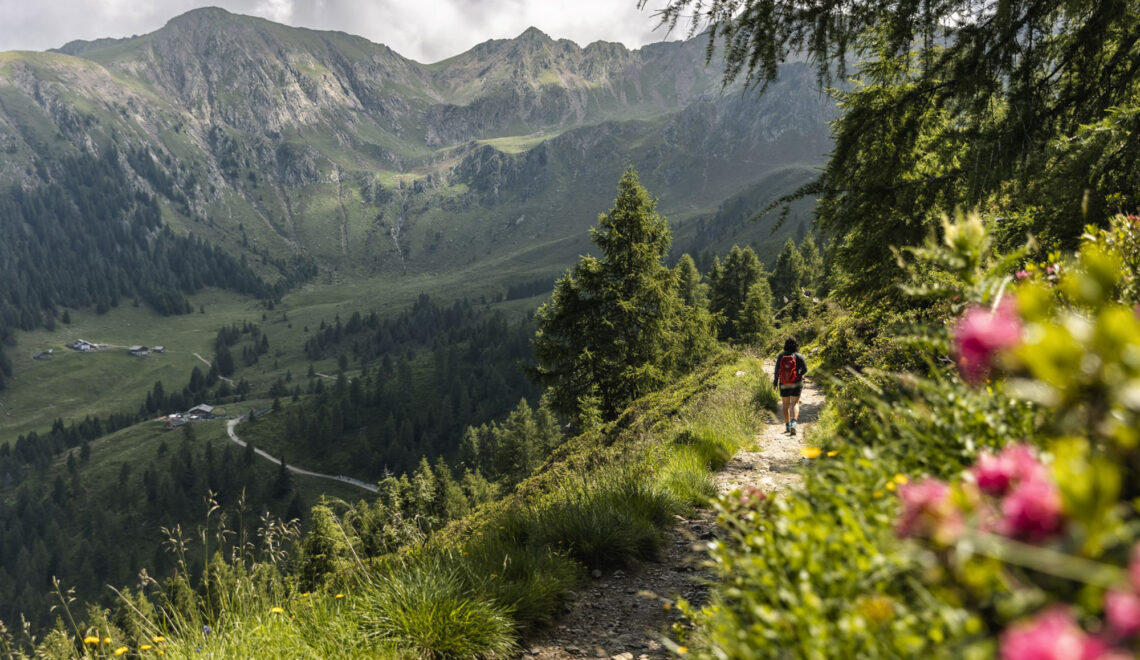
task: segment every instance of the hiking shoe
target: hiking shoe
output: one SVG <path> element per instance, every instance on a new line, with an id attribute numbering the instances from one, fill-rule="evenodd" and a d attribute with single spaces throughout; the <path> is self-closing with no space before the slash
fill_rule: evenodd
<path id="1" fill-rule="evenodd" d="M 793 421 L 789 423 L 789 434 L 794 435 L 796 435 L 796 428 L 797 422 Z"/>
<path id="2" fill-rule="evenodd" d="M 792 433 L 792 427 L 790 422 L 786 422 L 785 425 L 785 432 L 789 434 Z"/>

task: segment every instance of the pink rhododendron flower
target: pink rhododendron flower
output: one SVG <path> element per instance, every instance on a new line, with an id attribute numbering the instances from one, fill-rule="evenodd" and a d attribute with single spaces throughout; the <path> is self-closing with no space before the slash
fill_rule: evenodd
<path id="1" fill-rule="evenodd" d="M 744 490 L 740 498 L 740 505 L 744 506 L 748 506 L 759 503 L 767 499 L 767 495 L 757 487 L 749 484 Z"/>
<path id="2" fill-rule="evenodd" d="M 1027 270 L 1021 269 L 1016 272 L 1016 277 L 1019 281 L 1027 278 L 1031 275 Z"/>
<path id="3" fill-rule="evenodd" d="M 1006 535 L 1040 542 L 1061 531 L 1064 521 L 1061 495 L 1054 483 L 1041 479 L 1032 479 L 1021 483 L 1002 501 L 1001 510 L 1003 515 L 1002 530 Z"/>
<path id="4" fill-rule="evenodd" d="M 1033 451 L 1028 445 L 1015 444 L 1005 447 L 997 456 L 986 451 L 981 454 L 972 469 L 978 487 L 982 492 L 994 496 L 1001 496 L 1006 494 L 1012 486 L 1025 481 L 1048 479 L 1048 470 L 1034 455 Z"/>
<path id="5" fill-rule="evenodd" d="M 1040 614 L 1032 620 L 1014 625 L 1002 635 L 1000 643 L 1000 655 L 1003 660 L 1095 660 L 1105 657 L 1106 644 L 1088 635 L 1079 627 L 1069 611 L 1061 607 L 1056 607 Z"/>
<path id="6" fill-rule="evenodd" d="M 985 308 L 975 306 L 966 311 L 954 330 L 953 337 L 956 359 L 964 379 L 973 384 L 981 382 L 991 371 L 998 352 L 1014 346 L 1021 340 L 1022 324 L 1012 300 L 1007 298 L 992 312 Z"/>
<path id="7" fill-rule="evenodd" d="M 1123 637 L 1129 637 L 1140 631 L 1140 597 L 1134 593 L 1117 590 L 1110 590 L 1105 594 L 1104 603 L 1105 616 L 1112 631 Z"/>
<path id="8" fill-rule="evenodd" d="M 919 481 L 898 486 L 898 496 L 904 508 L 896 524 L 896 533 L 901 537 L 926 537 L 941 543 L 951 543 L 962 531 L 964 524 L 963 516 L 951 499 L 951 490 L 947 484 L 936 479 L 927 477 Z"/>

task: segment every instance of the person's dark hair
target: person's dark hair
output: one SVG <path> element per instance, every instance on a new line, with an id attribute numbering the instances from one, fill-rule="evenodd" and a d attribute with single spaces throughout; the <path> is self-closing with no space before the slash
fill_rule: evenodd
<path id="1" fill-rule="evenodd" d="M 789 353 L 794 353 L 798 351 L 799 345 L 797 340 L 793 336 L 786 339 L 784 346 L 784 352 Z"/>

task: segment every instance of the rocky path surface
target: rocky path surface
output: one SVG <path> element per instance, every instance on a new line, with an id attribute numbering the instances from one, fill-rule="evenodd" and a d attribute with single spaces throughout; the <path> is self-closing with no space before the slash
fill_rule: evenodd
<path id="1" fill-rule="evenodd" d="M 681 519 L 669 533 L 661 562 L 602 573 L 595 570 L 592 582 L 578 592 L 569 612 L 550 627 L 523 644 L 519 659 L 524 660 L 561 660 L 585 658 L 604 658 L 612 660 L 654 660 L 677 657 L 660 641 L 679 616 L 673 604 L 679 596 L 699 606 L 705 599 L 702 543 L 714 537 L 715 525 L 711 512 L 702 509 L 691 519 Z M 714 478 L 721 494 L 751 485 L 768 492 L 794 487 L 802 480 L 796 468 L 801 464 L 804 434 L 811 429 L 823 405 L 824 397 L 816 385 L 808 380 L 804 386 L 797 436 L 786 435 L 782 420 L 767 424 L 756 433 L 754 445 L 738 453 Z M 770 378 L 772 363 L 766 363 L 764 368 Z"/>

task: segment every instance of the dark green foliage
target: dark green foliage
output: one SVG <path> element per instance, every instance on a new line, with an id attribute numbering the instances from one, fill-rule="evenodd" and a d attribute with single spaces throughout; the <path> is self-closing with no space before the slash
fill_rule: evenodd
<path id="1" fill-rule="evenodd" d="M 239 450 L 228 442 L 220 451 L 209 442 L 202 444 L 183 435 L 169 451 L 133 464 L 120 466 L 117 477 L 99 481 L 87 478 L 77 468 L 55 480 L 31 480 L 14 489 L 3 488 L 0 503 L 0 621 L 19 621 L 21 614 L 27 618 L 33 631 L 44 631 L 55 617 L 50 608 L 59 602 L 50 590 L 52 577 L 59 577 L 66 588 L 74 587 L 80 600 L 107 604 L 115 597 L 105 586 L 134 584 L 142 566 L 154 577 L 168 574 L 175 558 L 159 549 L 163 538 L 159 527 L 180 524 L 188 530 L 201 520 L 203 501 L 211 491 L 231 521 L 242 520 L 246 526 L 238 531 L 251 537 L 263 508 L 282 514 L 289 501 L 273 499 L 273 468 L 259 463 L 242 463 Z M 58 423 L 50 436 L 33 436 L 17 442 L 15 452 L 0 446 L 0 475 L 19 472 L 8 460 L 44 451 L 44 446 L 65 441 L 72 432 Z"/>
<path id="2" fill-rule="evenodd" d="M 465 300 L 443 308 L 427 296 L 421 296 L 410 310 L 394 318 L 381 320 L 378 314 L 353 314 L 347 323 L 338 318 L 322 327 L 304 346 L 312 360 L 342 355 L 366 366 L 360 374 L 334 381 L 312 375 L 309 398 L 262 420 L 246 434 L 261 447 L 272 447 L 285 436 L 292 461 L 333 473 L 342 473 L 377 481 L 386 473 L 412 472 L 422 456 L 454 458 L 466 426 L 481 424 L 506 413 L 524 397 L 537 399 L 539 394 L 518 366 L 529 359 L 533 324 L 526 319 L 511 323 L 501 314 L 480 312 Z M 251 347 L 261 340 L 251 332 Z M 283 382 L 275 394 L 283 393 Z"/>
<path id="3" fill-rule="evenodd" d="M 821 296 L 827 292 L 821 289 L 826 277 L 824 261 L 812 233 L 808 233 L 798 247 L 803 260 L 804 274 L 802 286 L 818 296 Z"/>
<path id="4" fill-rule="evenodd" d="M 680 300 L 677 338 L 674 349 L 675 355 L 674 362 L 678 371 L 683 372 L 688 371 L 717 350 L 716 339 L 717 329 L 721 319 L 710 311 L 708 305 L 708 285 L 701 281 L 701 276 L 691 256 L 685 253 L 674 270 L 678 283 L 678 295 Z"/>
<path id="5" fill-rule="evenodd" d="M 737 329 L 741 340 L 748 343 L 762 345 L 766 343 L 774 334 L 772 294 L 767 279 L 761 278 L 750 287 L 737 321 Z"/>
<path id="6" fill-rule="evenodd" d="M 112 150 L 105 157 L 79 156 L 61 161 L 53 175 L 54 182 L 26 190 L 15 187 L 0 194 L 0 282 L 0 325 L 28 329 L 39 326 L 53 327 L 59 306 L 92 308 L 103 313 L 125 298 L 137 297 L 162 314 L 182 314 L 191 311 L 185 295 L 213 285 L 268 299 L 278 295 L 292 282 L 291 275 L 275 285 L 268 285 L 232 256 L 194 236 L 177 236 L 162 224 L 160 206 L 155 199 L 136 192 Z"/>
<path id="7" fill-rule="evenodd" d="M 558 412 L 583 418 L 612 419 L 634 399 L 665 384 L 674 367 L 670 362 L 679 307 L 674 273 L 661 263 L 672 240 L 667 222 L 655 212 L 656 204 L 641 185 L 632 167 L 622 176 L 613 208 L 600 216 L 597 227 L 591 229 L 591 237 L 602 253 L 602 257 L 583 256 L 571 272 L 557 281 L 551 301 L 540 308 L 537 315 L 539 329 L 533 343 L 538 365 L 533 372 L 537 381 L 548 388 L 551 405 Z"/>
<path id="8" fill-rule="evenodd" d="M 782 309 L 802 295 L 802 288 L 807 274 L 805 268 L 803 257 L 792 239 L 788 238 L 777 260 L 775 268 L 770 278 L 771 291 L 776 309 Z"/>
<path id="9" fill-rule="evenodd" d="M 525 399 L 501 423 L 493 421 L 476 427 L 468 427 L 461 443 L 459 453 L 459 465 L 478 471 L 491 479 L 509 487 L 526 477 L 548 457 L 550 452 L 563 439 L 558 423 L 549 409 L 542 405 L 537 411 L 532 410 Z"/>
<path id="10" fill-rule="evenodd" d="M 718 41 L 724 44 L 726 79 L 740 76 L 763 86 L 776 77 L 778 63 L 807 53 L 817 64 L 821 79 L 844 78 L 851 52 L 860 55 L 860 86 L 839 95 L 845 114 L 835 126 L 836 146 L 820 179 L 801 190 L 802 196 L 821 196 L 816 223 L 834 242 L 836 263 L 845 273 L 837 283 L 844 294 L 882 294 L 901 277 L 890 247 L 919 245 L 936 226 L 939 216 L 958 207 L 995 206 L 1005 218 L 1032 211 L 1036 215 L 1013 223 L 1002 242 L 1007 248 L 1020 243 L 1026 230 L 1035 231 L 1046 247 L 1073 247 L 1087 220 L 1103 223 L 1116 209 L 1134 209 L 1137 202 L 1132 154 L 1140 153 L 1140 131 L 1133 130 L 1140 65 L 1140 6 L 1133 0 L 1071 3 L 1058 0 L 997 5 L 963 0 L 918 6 L 903 3 L 841 2 L 834 0 L 810 4 L 748 0 L 671 0 L 662 17 L 668 24 L 696 14 L 693 30 L 710 27 L 710 58 Z"/>
<path id="11" fill-rule="evenodd" d="M 735 245 L 722 262 L 715 260 L 709 275 L 710 285 L 709 307 L 711 311 L 725 320 L 719 335 L 722 340 L 742 339 L 742 330 L 739 326 L 746 299 L 752 286 L 764 277 L 763 267 L 751 247 L 741 248 Z"/>

